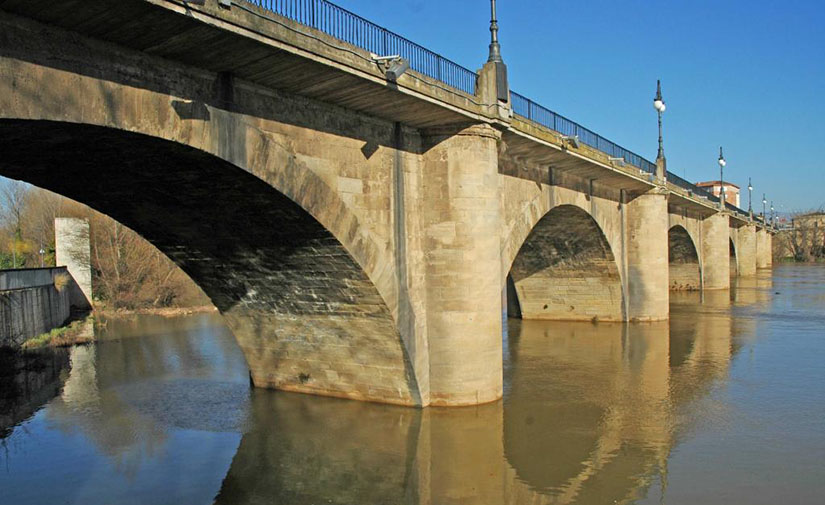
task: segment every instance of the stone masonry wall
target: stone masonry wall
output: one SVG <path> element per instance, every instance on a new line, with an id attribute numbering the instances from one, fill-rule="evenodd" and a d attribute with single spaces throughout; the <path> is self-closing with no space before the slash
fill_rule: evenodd
<path id="1" fill-rule="evenodd" d="M 423 404 L 417 375 L 429 373 L 420 358 L 427 346 L 414 345 L 425 316 L 410 317 L 410 311 L 421 310 L 423 293 L 399 290 L 397 268 L 408 266 L 393 255 L 397 224 L 394 220 L 394 181 L 408 170 L 414 172 L 419 155 L 415 133 L 351 111 L 221 76 L 0 13 L 0 130 L 0 173 L 49 189 L 89 205 L 137 231 L 184 269 L 221 310 L 245 353 L 256 385 L 392 403 Z M 396 320 L 415 322 L 397 327 Z"/>
<path id="2" fill-rule="evenodd" d="M 669 280 L 670 290 L 677 291 L 687 290 L 692 291 L 701 289 L 700 279 L 701 273 L 698 263 L 669 263 Z"/>
<path id="3" fill-rule="evenodd" d="M 511 273 L 517 292 L 523 319 L 591 320 L 596 319 L 622 321 L 622 287 L 617 265 L 607 241 L 598 226 L 586 212 L 574 206 L 565 205 L 555 208 L 542 218 L 527 238 L 513 263 Z"/>
<path id="4" fill-rule="evenodd" d="M 668 232 L 669 252 L 669 282 L 670 290 L 701 290 L 701 274 L 697 249 L 686 229 L 678 225 L 670 228 Z"/>

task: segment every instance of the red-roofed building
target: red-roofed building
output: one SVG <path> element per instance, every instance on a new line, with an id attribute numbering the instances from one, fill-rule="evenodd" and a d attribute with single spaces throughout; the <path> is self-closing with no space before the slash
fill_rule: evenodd
<path id="1" fill-rule="evenodd" d="M 726 202 L 735 205 L 736 207 L 740 207 L 740 188 L 736 185 L 729 182 L 722 182 L 717 180 L 715 181 L 697 182 L 695 185 L 710 192 L 715 196 L 719 197 L 723 185 L 725 189 L 725 198 Z"/>

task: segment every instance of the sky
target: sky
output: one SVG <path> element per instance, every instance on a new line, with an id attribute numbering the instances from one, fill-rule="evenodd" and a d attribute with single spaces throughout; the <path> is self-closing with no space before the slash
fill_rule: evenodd
<path id="1" fill-rule="evenodd" d="M 722 145 L 727 161 L 724 178 L 743 188 L 741 206 L 746 209 L 748 176 L 754 183 L 754 209 L 761 210 L 762 193 L 782 212 L 805 211 L 825 205 L 825 0 L 788 1 L 766 0 L 677 0 L 665 2 L 646 0 L 594 0 L 580 1 L 498 0 L 498 14 L 503 58 L 508 67 L 510 88 L 653 161 L 657 150 L 657 120 L 652 104 L 657 79 L 661 79 L 667 109 L 663 118 L 666 159 L 670 171 L 691 181 L 719 180 L 718 153 Z M 337 0 L 333 2 L 475 71 L 487 60 L 489 39 L 489 2 L 485 0 Z"/>

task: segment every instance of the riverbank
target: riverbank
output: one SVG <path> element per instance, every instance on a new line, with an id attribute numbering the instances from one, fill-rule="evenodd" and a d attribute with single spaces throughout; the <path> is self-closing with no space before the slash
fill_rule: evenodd
<path id="1" fill-rule="evenodd" d="M 49 347 L 69 347 L 75 345 L 82 345 L 90 343 L 94 340 L 94 333 L 93 329 L 94 319 L 91 314 L 80 319 L 76 319 L 67 325 L 55 328 L 46 333 L 41 334 L 25 341 L 21 346 L 22 351 L 34 350 Z"/>
<path id="2" fill-rule="evenodd" d="M 160 308 L 154 307 L 134 309 L 113 309 L 105 307 L 95 307 L 95 315 L 106 318 L 121 318 L 130 317 L 136 315 L 155 315 L 165 317 L 175 317 L 203 313 L 217 312 L 217 308 L 211 305 L 203 305 L 205 306 L 182 307 L 166 307 Z"/>

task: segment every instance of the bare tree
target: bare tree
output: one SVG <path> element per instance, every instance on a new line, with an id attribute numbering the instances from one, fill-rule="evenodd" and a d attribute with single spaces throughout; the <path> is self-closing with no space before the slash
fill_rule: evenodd
<path id="1" fill-rule="evenodd" d="M 130 229 L 106 216 L 95 211 L 86 206 L 45 190 L 14 181 L 10 184 L 0 178 L 0 251 L 10 251 L 10 256 L 2 265 L 46 264 L 54 266 L 54 221 L 56 217 L 75 217 L 88 219 L 90 226 L 90 237 L 92 273 L 96 299 L 114 308 L 164 307 L 209 304 L 209 300 L 182 270 L 152 245 Z"/>
<path id="2" fill-rule="evenodd" d="M 825 212 L 819 211 L 797 213 L 792 216 L 790 227 L 780 232 L 776 237 L 776 243 L 775 252 L 778 259 L 789 258 L 798 262 L 812 262 L 825 260 Z"/>
<path id="3" fill-rule="evenodd" d="M 28 199 L 29 188 L 26 184 L 15 180 L 5 180 L 0 187 L 0 207 L 2 210 L 3 218 L 10 230 L 9 245 L 12 256 L 12 268 L 23 266 L 22 255 L 25 251 L 26 247 L 23 237 L 23 223 L 22 218 Z"/>

